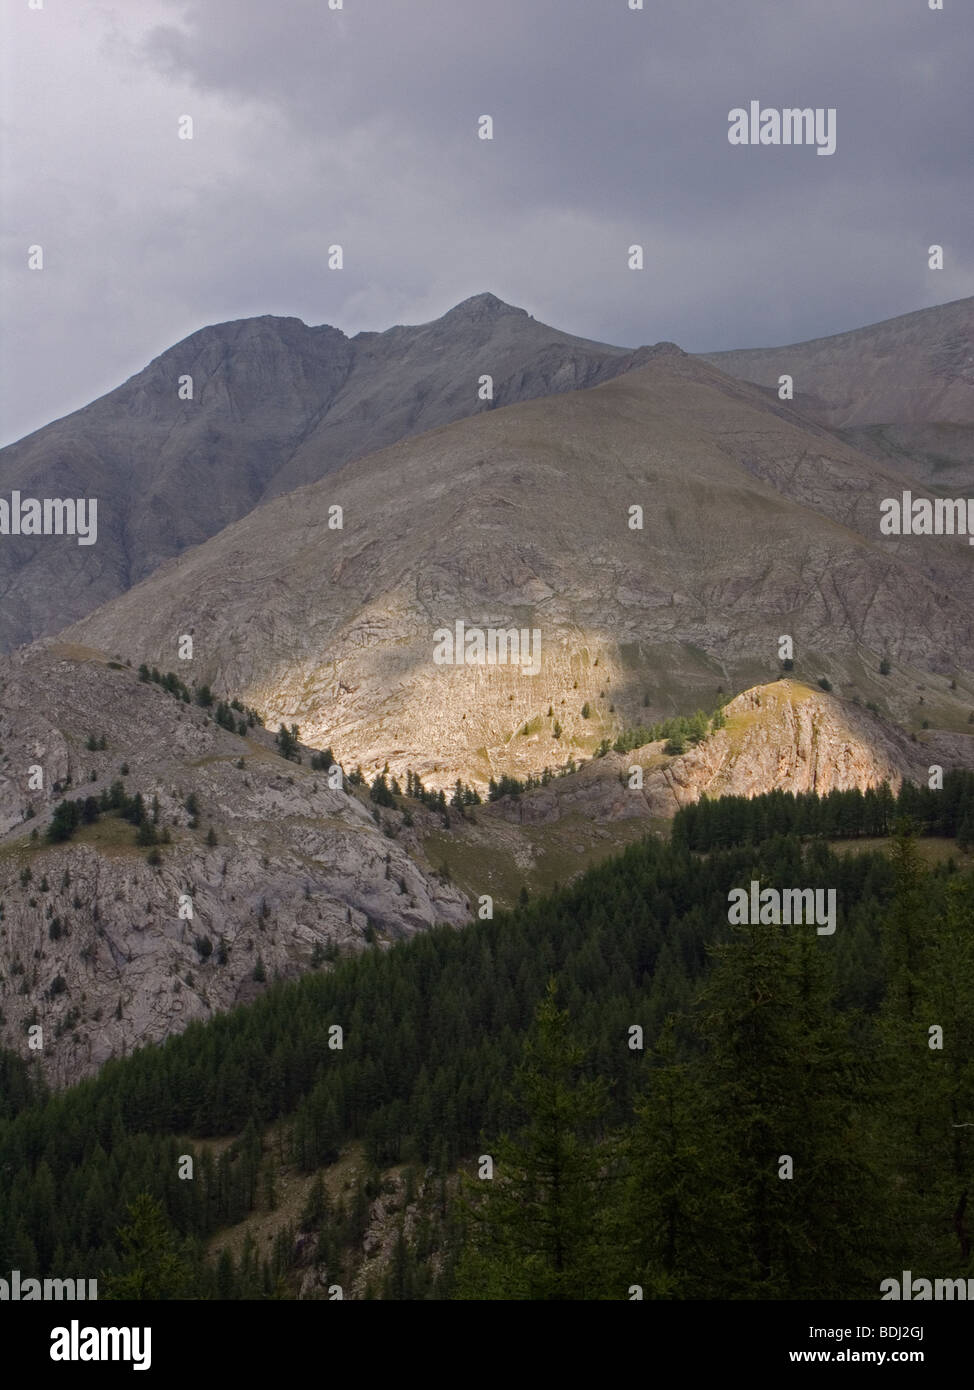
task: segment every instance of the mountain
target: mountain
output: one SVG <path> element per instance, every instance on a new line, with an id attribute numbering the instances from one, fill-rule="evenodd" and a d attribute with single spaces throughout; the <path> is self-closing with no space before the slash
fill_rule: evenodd
<path id="1" fill-rule="evenodd" d="M 268 316 L 205 327 L 157 357 L 144 370 L 103 398 L 0 450 L 0 496 L 98 498 L 98 543 L 85 547 L 69 536 L 4 536 L 0 547 L 0 651 L 57 630 L 150 575 L 161 562 L 205 540 L 267 499 L 324 476 L 349 461 L 411 435 L 496 405 L 593 384 L 628 368 L 640 354 L 583 340 L 547 327 L 489 293 L 470 298 L 433 323 L 349 337 L 330 326 L 309 327 L 298 319 Z M 493 403 L 479 400 L 479 380 L 484 373 L 493 376 Z M 180 399 L 181 378 L 192 377 L 193 400 Z"/>
<path id="2" fill-rule="evenodd" d="M 974 469 L 974 297 L 902 315 L 878 324 L 829 337 L 772 349 L 735 350 L 704 355 L 704 360 L 737 377 L 777 391 L 781 374 L 793 376 L 795 405 L 803 414 L 839 432 L 844 439 L 908 476 L 943 490 L 970 490 Z"/>
<path id="3" fill-rule="evenodd" d="M 657 349 L 645 364 L 594 388 L 493 410 L 395 445 L 261 507 L 72 628 L 64 637 L 167 669 L 176 666 L 178 637 L 193 635 L 192 675 L 261 709 L 270 727 L 297 722 L 310 745 L 332 745 L 346 765 L 419 771 L 434 787 L 542 771 L 650 719 L 714 706 L 721 696 L 780 675 L 779 639 L 793 638 L 796 674 L 813 684 L 820 679 L 909 725 L 965 730 L 974 701 L 974 551 L 963 536 L 885 537 L 879 533 L 880 503 L 902 485 L 893 472 L 761 391 L 671 347 Z M 448 665 L 433 660 L 440 632 L 461 622 L 483 629 L 539 631 L 542 656 L 535 676 L 508 665 Z"/>
<path id="4" fill-rule="evenodd" d="M 49 1080 L 60 1085 L 96 1071 L 102 1062 L 256 997 L 272 979 L 286 979 L 373 943 L 380 948 L 438 923 L 463 924 L 485 892 L 500 906 L 512 905 L 523 886 L 536 893 L 567 881 L 648 832 L 661 830 L 680 805 L 726 793 L 753 795 L 773 788 L 822 791 L 923 779 L 932 760 L 948 767 L 963 759 L 962 736 L 928 735 L 916 744 L 869 713 L 788 680 L 749 690 L 725 706 L 726 725 L 683 755 L 669 755 L 660 742 L 599 758 L 533 792 L 446 814 L 398 795 L 381 808 L 354 788 L 332 789 L 301 748 L 301 763 L 283 759 L 271 736 L 245 711 L 200 705 L 206 692 L 166 688 L 92 648 L 53 642 L 0 662 L 0 939 L 7 964 L 0 979 L 0 1046 L 22 1051 L 26 1035 Z M 88 799 L 96 811 L 104 795 L 117 804 L 92 815 L 63 841 L 50 842 L 55 809 L 64 800 Z M 632 766 L 644 768 L 643 789 L 625 786 Z M 144 811 L 141 831 L 130 819 L 137 797 Z"/>
<path id="5" fill-rule="evenodd" d="M 96 1069 L 106 1058 L 164 1037 L 260 993 L 260 976 L 290 978 L 325 958 L 402 938 L 438 922 L 461 923 L 470 918 L 469 906 L 457 890 L 436 880 L 379 828 L 356 796 L 329 787 L 324 774 L 280 757 L 270 736 L 235 712 L 247 736 L 221 727 L 209 712 L 89 649 L 55 645 L 43 652 L 13 654 L 0 662 L 0 937 L 5 965 L 0 982 L 0 1044 L 21 1051 L 30 1023 L 41 1027 L 39 1057 L 51 1081 L 64 1082 Z M 131 801 L 141 795 L 148 822 L 157 806 L 156 847 L 138 846 L 136 826 L 114 813 L 103 813 L 63 843 L 46 843 L 52 808 L 63 799 L 99 798 L 117 783 Z M 41 769 L 44 786 L 31 791 L 32 769 Z"/>
<path id="6" fill-rule="evenodd" d="M 776 348 L 735 350 L 702 355 L 703 359 L 734 376 L 777 391 L 780 374 L 793 376 L 796 405 L 832 427 L 855 428 L 884 424 L 914 426 L 940 422 L 974 426 L 974 297 L 901 315 L 871 326 L 823 338 Z"/>
<path id="7" fill-rule="evenodd" d="M 309 327 L 297 318 L 266 316 L 207 326 L 164 352 L 130 380 L 99 400 L 0 450 L 0 497 L 98 499 L 98 543 L 81 547 L 73 536 L 3 536 L 0 545 L 0 651 L 55 632 L 149 576 L 161 563 L 206 540 L 263 502 L 326 476 L 353 460 L 435 427 L 501 406 L 593 386 L 648 363 L 672 344 L 634 350 L 585 340 L 538 323 L 523 310 L 483 292 L 430 323 L 348 336 L 331 326 Z M 847 441 L 908 476 L 941 487 L 964 487 L 974 461 L 974 379 L 971 356 L 973 300 L 963 300 L 830 338 L 786 348 L 722 353 L 702 358 L 732 375 L 771 388 L 783 371 L 795 375 L 795 412 L 830 428 L 848 431 Z M 480 400 L 481 377 L 493 377 L 493 400 Z M 192 380 L 192 400 L 181 399 L 187 377 Z"/>

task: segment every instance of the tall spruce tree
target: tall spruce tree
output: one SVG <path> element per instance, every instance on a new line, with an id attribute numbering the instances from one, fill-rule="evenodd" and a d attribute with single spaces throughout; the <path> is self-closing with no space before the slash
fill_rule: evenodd
<path id="1" fill-rule="evenodd" d="M 854 1038 L 852 1016 L 840 1014 L 834 1005 L 828 941 L 805 926 L 751 925 L 738 928 L 732 942 L 716 947 L 714 972 L 699 996 L 698 1013 L 703 1075 L 709 1093 L 710 1179 L 731 1197 L 737 1212 L 721 1238 L 722 1287 L 710 1289 L 710 1297 L 794 1298 L 869 1297 L 884 1261 L 877 1249 L 873 1203 L 877 1155 L 861 1110 L 862 1081 L 869 1062 Z"/>
<path id="2" fill-rule="evenodd" d="M 193 1296 L 191 1267 L 180 1252 L 176 1236 L 160 1203 L 147 1192 L 141 1192 L 128 1208 L 129 1223 L 119 1231 L 122 1252 L 121 1269 L 100 1282 L 102 1299 L 153 1301 L 185 1298 Z"/>
<path id="3" fill-rule="evenodd" d="M 604 1084 L 581 1077 L 586 1052 L 576 1039 L 568 1014 L 557 1006 L 555 984 L 551 980 L 527 1039 L 514 1081 L 513 1100 L 525 1119 L 520 1131 L 492 1145 L 493 1178 L 468 1181 L 469 1241 L 457 1273 L 457 1297 L 482 1300 L 581 1300 L 613 1296 L 607 1272 L 607 1232 L 602 1219 L 607 1185 L 614 1181 L 610 1149 L 599 1142 L 607 1100 Z"/>

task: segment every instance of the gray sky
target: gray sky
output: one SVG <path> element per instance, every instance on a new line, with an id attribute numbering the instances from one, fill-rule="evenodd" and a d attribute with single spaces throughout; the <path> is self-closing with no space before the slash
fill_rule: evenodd
<path id="1" fill-rule="evenodd" d="M 346 0 L 337 12 L 324 0 L 42 0 L 2 0 L 0 73 L 0 442 L 8 442 L 111 389 L 173 343 L 206 323 L 270 312 L 355 331 L 430 320 L 467 296 L 487 289 L 565 331 L 629 346 L 669 339 L 692 351 L 785 343 L 843 330 L 974 293 L 970 133 L 974 125 L 974 14 L 966 0 L 946 0 L 942 13 L 917 0 L 648 0 L 640 13 L 623 0 Z M 733 147 L 727 140 L 729 110 L 757 99 L 764 106 L 836 107 L 837 153 L 827 158 L 806 147 Z M 628 271 L 625 252 L 634 241 L 645 246 L 645 271 Z M 929 244 L 945 246 L 945 270 L 927 270 Z M 27 246 L 43 245 L 44 271 L 27 271 Z M 346 268 L 328 271 L 327 247 L 342 243 Z M 493 116 L 494 141 L 477 139 L 477 118 Z M 194 117 L 194 140 L 176 137 L 181 115 Z"/>

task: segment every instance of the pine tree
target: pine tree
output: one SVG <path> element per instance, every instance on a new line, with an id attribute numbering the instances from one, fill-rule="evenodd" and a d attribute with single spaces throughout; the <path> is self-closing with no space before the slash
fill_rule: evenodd
<path id="1" fill-rule="evenodd" d="M 606 1256 L 600 1216 L 610 1154 L 598 1145 L 598 1130 L 607 1105 L 604 1082 L 581 1079 L 584 1051 L 575 1040 L 568 1014 L 557 1007 L 553 981 L 539 1007 L 515 1077 L 513 1102 L 525 1113 L 525 1124 L 515 1138 L 504 1137 L 493 1145 L 494 1177 L 484 1182 L 468 1180 L 468 1192 L 480 1198 L 468 1204 L 471 1240 L 458 1272 L 458 1291 L 466 1299 L 581 1300 L 600 1296 L 605 1287 Z"/>
<path id="2" fill-rule="evenodd" d="M 636 1105 L 635 1120 L 625 1141 L 628 1172 L 620 1204 L 611 1214 L 618 1226 L 614 1243 L 618 1259 L 617 1296 L 624 1299 L 633 1283 L 643 1288 L 643 1299 L 712 1297 L 722 1278 L 720 1254 L 723 1233 L 740 1219 L 739 1206 L 725 1184 L 713 1182 L 720 1161 L 715 1152 L 715 1132 L 698 1068 L 678 1059 L 671 1030 L 666 1030 L 651 1060 L 645 1097 Z"/>
<path id="3" fill-rule="evenodd" d="M 709 1296 L 761 1298 L 848 1297 L 853 1290 L 865 1298 L 876 1287 L 882 1263 L 876 1247 L 882 1235 L 871 1218 L 878 1158 L 857 1107 L 865 1061 L 853 1041 L 852 1020 L 834 1009 L 831 963 L 826 943 L 807 928 L 754 924 L 736 929 L 733 941 L 715 948 L 716 965 L 696 1007 L 710 1101 L 711 1183 L 722 1187 L 739 1214 L 724 1230 L 719 1249 L 724 1287 Z"/>
<path id="4" fill-rule="evenodd" d="M 898 1232 L 912 1231 L 903 1256 L 947 1273 L 955 1261 L 957 1274 L 969 1272 L 968 1260 L 973 1236 L 964 1198 L 974 1190 L 974 1130 L 965 1126 L 974 1120 L 974 1034 L 970 1006 L 974 983 L 974 892 L 970 880 L 951 883 L 944 907 L 938 910 L 932 880 L 907 829 L 901 826 L 893 850 L 897 893 L 883 920 L 883 951 L 887 974 L 887 990 L 879 1021 L 881 1056 L 877 1094 L 889 1158 L 898 1190 Z"/>
<path id="5" fill-rule="evenodd" d="M 102 1299 L 147 1301 L 176 1299 L 191 1296 L 191 1269 L 178 1250 L 176 1236 L 160 1203 L 144 1190 L 128 1208 L 128 1224 L 118 1231 L 122 1252 L 121 1269 L 99 1282 Z"/>

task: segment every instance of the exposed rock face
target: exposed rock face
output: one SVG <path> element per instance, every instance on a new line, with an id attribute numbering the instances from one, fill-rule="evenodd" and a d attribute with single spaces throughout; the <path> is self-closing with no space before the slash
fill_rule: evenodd
<path id="1" fill-rule="evenodd" d="M 742 693 L 725 708 L 729 724 L 684 758 L 673 782 L 674 797 L 682 805 L 689 799 L 734 795 L 751 797 L 771 789 L 824 795 L 834 790 L 866 789 L 886 782 L 898 790 L 905 773 L 919 774 L 921 758 L 911 754 L 906 738 L 894 739 L 878 720 L 839 705 L 837 701 L 782 681 Z"/>
<path id="2" fill-rule="evenodd" d="M 333 746 L 347 764 L 419 771 L 433 787 L 539 771 L 615 737 L 620 727 L 716 704 L 718 687 L 741 689 L 776 674 L 779 636 L 792 635 L 800 674 L 812 681 L 826 674 L 837 688 L 909 721 L 962 730 L 974 701 L 974 550 L 962 536 L 886 538 L 879 534 L 880 501 L 902 486 L 883 466 L 799 418 L 758 390 L 681 353 L 667 353 L 597 388 L 491 411 L 395 446 L 259 509 L 70 630 L 72 639 L 169 667 L 179 633 L 194 633 L 197 678 L 239 694 L 266 714 L 269 727 L 297 721 L 308 743 Z M 531 676 L 510 665 L 436 664 L 436 632 L 461 622 L 478 628 L 540 632 L 540 672 Z M 343 507 L 344 529 L 329 525 L 333 505 Z M 878 675 L 883 656 L 893 661 L 891 676 Z M 634 505 L 642 508 L 642 530 L 632 525 Z"/>
<path id="3" fill-rule="evenodd" d="M 466 300 L 434 323 L 348 337 L 332 326 L 308 327 L 298 319 L 268 316 L 206 327 L 163 353 L 128 382 L 90 405 L 0 451 L 0 497 L 18 488 L 25 497 L 96 497 L 99 504 L 97 545 L 81 548 L 73 537 L 3 537 L 0 545 L 0 651 L 57 630 L 148 576 L 161 562 L 210 537 L 263 501 L 328 474 L 347 461 L 446 422 L 502 404 L 595 384 L 642 360 L 637 353 L 573 337 L 541 324 L 488 293 Z M 478 382 L 485 373 L 494 378 L 493 402 L 480 401 Z M 181 380 L 192 377 L 192 400 L 180 399 Z"/>
<path id="4" fill-rule="evenodd" d="M 504 819 L 523 824 L 548 824 L 576 812 L 599 823 L 637 817 L 670 818 L 682 806 L 701 799 L 731 795 L 753 797 L 774 789 L 823 795 L 833 790 L 865 789 L 887 783 L 896 791 L 905 779 L 926 783 L 930 765 L 965 766 L 974 758 L 974 740 L 944 738 L 918 744 L 873 715 L 788 679 L 745 691 L 724 707 L 727 725 L 681 756 L 666 757 L 663 742 L 650 744 L 623 755 L 612 753 L 588 763 L 575 775 L 554 780 L 547 786 L 495 804 Z M 629 786 L 629 769 L 638 766 L 644 771 L 642 788 Z"/>
<path id="5" fill-rule="evenodd" d="M 107 1059 L 259 994 L 258 959 L 268 980 L 296 975 L 330 948 L 358 950 L 367 937 L 381 944 L 440 922 L 463 923 L 470 915 L 462 895 L 425 874 L 396 841 L 383 834 L 359 799 L 327 786 L 324 775 L 276 756 L 270 737 L 257 727 L 244 739 L 217 726 L 200 707 L 184 704 L 129 670 L 112 670 L 97 653 L 65 649 L 6 659 L 1 670 L 3 772 L 0 776 L 0 861 L 1 1039 L 6 1046 L 24 1050 L 30 1021 L 43 1027 L 43 1048 L 37 1053 L 52 1081 L 70 1082 Z M 128 823 L 106 815 L 66 845 L 43 844 L 50 808 L 63 797 L 96 796 L 120 775 L 128 793 L 159 804 L 158 828 L 171 836 L 154 868 Z M 26 790 L 31 766 L 44 769 L 44 789 Z M 199 803 L 199 826 L 192 830 L 186 800 L 193 794 Z M 88 735 L 106 739 L 106 751 L 88 751 Z M 40 848 L 27 839 L 33 826 L 40 831 Z"/>

